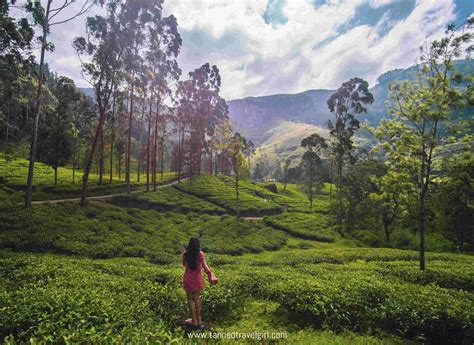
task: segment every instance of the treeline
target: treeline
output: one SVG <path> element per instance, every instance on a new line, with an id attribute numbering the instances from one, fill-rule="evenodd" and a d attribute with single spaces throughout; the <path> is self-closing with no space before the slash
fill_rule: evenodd
<path id="1" fill-rule="evenodd" d="M 26 207 L 31 205 L 34 164 L 36 160 L 49 164 L 57 171 L 58 166 L 69 165 L 83 170 L 82 205 L 86 200 L 89 175 L 94 169 L 99 176 L 99 183 L 111 183 L 115 178 L 124 179 L 130 192 L 132 179 L 146 184 L 147 190 L 156 189 L 156 181 L 166 168 L 177 172 L 178 179 L 203 173 L 237 173 L 246 167 L 245 153 L 250 145 L 238 133 L 234 134 L 229 122 L 226 101 L 220 96 L 221 78 L 217 67 L 207 63 L 195 69 L 183 78 L 177 60 L 182 44 L 175 16 L 163 16 L 163 0 L 140 1 L 124 0 L 85 1 L 82 7 L 69 18 L 64 18 L 63 13 L 73 2 L 47 0 L 44 7 L 39 1 L 28 0 L 22 8 L 25 18 L 15 19 L 8 14 L 15 1 L 1 0 L 2 31 L 0 64 L 2 68 L 1 83 L 0 133 L 3 138 L 3 150 L 28 157 L 30 162 L 25 199 Z M 81 62 L 83 75 L 92 87 L 94 98 L 86 97 L 69 78 L 55 75 L 46 64 L 47 53 L 55 48 L 48 39 L 52 31 L 71 20 L 82 20 L 93 6 L 101 6 L 104 14 L 88 17 L 85 21 L 87 36 L 75 38 L 72 43 Z M 39 63 L 30 53 L 36 42 L 40 45 Z"/>

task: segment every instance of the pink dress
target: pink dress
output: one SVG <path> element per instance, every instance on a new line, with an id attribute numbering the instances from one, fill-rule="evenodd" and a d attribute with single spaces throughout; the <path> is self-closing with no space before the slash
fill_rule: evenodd
<path id="1" fill-rule="evenodd" d="M 192 292 L 196 292 L 201 290 L 205 288 L 204 280 L 201 271 L 201 267 L 207 273 L 205 274 L 210 274 L 210 270 L 205 260 L 204 252 L 200 251 L 197 261 L 197 266 L 195 270 L 189 268 L 185 260 L 184 253 L 182 259 L 182 263 L 185 268 L 183 279 L 183 286 L 185 291 Z"/>

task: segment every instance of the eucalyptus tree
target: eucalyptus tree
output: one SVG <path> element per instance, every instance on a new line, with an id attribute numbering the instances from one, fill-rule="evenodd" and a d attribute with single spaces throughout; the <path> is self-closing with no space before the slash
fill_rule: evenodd
<path id="1" fill-rule="evenodd" d="M 124 20 L 129 33 L 128 40 L 128 45 L 125 56 L 126 62 L 127 77 L 126 78 L 130 92 L 126 163 L 126 169 L 127 191 L 130 191 L 130 180 L 132 123 L 133 123 L 135 89 L 144 72 L 143 66 L 146 59 L 150 58 L 150 53 L 153 49 L 153 54 L 159 58 L 155 62 L 160 62 L 160 68 L 153 69 L 156 65 L 151 68 L 151 70 L 161 74 L 160 78 L 165 81 L 171 74 L 176 73 L 177 65 L 176 58 L 181 45 L 181 39 L 177 30 L 177 23 L 173 16 L 163 18 L 163 0 L 135 1 L 130 0 L 126 2 L 126 10 L 124 10 Z"/>
<path id="2" fill-rule="evenodd" d="M 110 132 L 110 136 L 109 169 L 109 183 L 113 183 L 114 160 L 115 144 L 117 133 L 116 129 L 117 115 L 121 113 L 118 109 L 123 99 L 123 95 L 122 98 L 117 84 L 115 84 L 114 89 L 112 93 L 112 108 L 109 114 Z"/>
<path id="3" fill-rule="evenodd" d="M 71 123 L 70 134 L 71 137 L 73 142 L 72 147 L 72 183 L 75 184 L 76 165 L 77 159 L 77 148 L 80 132 L 77 128 L 74 123 Z"/>
<path id="4" fill-rule="evenodd" d="M 121 26 L 123 15 L 121 11 L 124 5 L 120 6 L 116 0 L 108 0 L 106 8 L 106 17 L 98 15 L 87 18 L 87 37 L 79 37 L 74 40 L 74 46 L 82 63 L 83 74 L 89 78 L 89 82 L 94 88 L 99 116 L 97 127 L 87 159 L 84 169 L 83 180 L 83 185 L 81 197 L 81 205 L 85 206 L 89 174 L 99 138 L 101 134 L 105 119 L 106 114 L 109 108 L 112 93 L 119 82 L 120 73 L 123 66 L 123 56 L 126 45 L 126 40 L 127 34 Z M 88 60 L 83 60 L 84 56 Z"/>
<path id="5" fill-rule="evenodd" d="M 229 119 L 227 118 L 217 123 L 215 130 L 215 133 L 211 140 L 212 150 L 214 154 L 214 174 L 218 175 L 217 174 L 219 170 L 223 175 L 226 170 L 225 166 L 228 159 L 226 155 L 226 146 L 229 142 L 233 135 L 232 131 L 232 127 Z"/>
<path id="6" fill-rule="evenodd" d="M 34 166 L 36 156 L 38 132 L 40 113 L 42 98 L 44 79 L 45 51 L 51 51 L 55 48 L 52 43 L 47 41 L 53 27 L 59 25 L 69 22 L 89 11 L 93 4 L 89 0 L 84 1 L 82 7 L 74 14 L 67 18 L 61 18 L 62 12 L 76 2 L 73 0 L 56 1 L 50 0 L 46 0 L 46 6 L 42 7 L 40 0 L 28 0 L 25 6 L 26 10 L 31 13 L 35 23 L 41 30 L 41 34 L 38 38 L 41 45 L 40 52 L 40 57 L 38 73 L 38 81 L 35 100 L 35 105 L 33 117 L 34 121 L 30 143 L 29 162 L 25 199 L 25 207 L 31 207 L 33 186 Z M 57 8 L 53 4 L 58 4 Z"/>
<path id="7" fill-rule="evenodd" d="M 360 124 L 355 115 L 366 112 L 365 106 L 373 103 L 374 99 L 372 94 L 370 93 L 368 84 L 365 80 L 358 78 L 353 78 L 348 81 L 343 83 L 334 94 L 331 95 L 327 102 L 328 108 L 335 116 L 334 123 L 329 120 L 328 125 L 330 130 L 330 134 L 334 141 L 332 147 L 334 154 L 337 168 L 338 180 L 337 178 L 338 203 L 337 221 L 340 228 L 342 224 L 343 202 L 343 195 L 342 191 L 343 185 L 343 170 L 346 159 L 351 163 L 352 158 L 353 142 L 352 138 L 355 131 L 359 128 Z"/>
<path id="8" fill-rule="evenodd" d="M 215 154 L 214 149 L 219 140 L 219 137 L 222 133 L 222 126 L 229 124 L 228 109 L 226 102 L 222 97 L 218 97 L 215 104 L 212 108 L 212 112 L 208 122 L 207 127 L 206 135 L 209 139 L 206 143 L 207 152 L 209 155 L 209 173 L 212 174 L 213 172 L 213 159 Z M 253 143 L 250 142 L 247 158 L 254 154 L 255 150 Z"/>
<path id="9" fill-rule="evenodd" d="M 189 161 L 190 175 L 200 174 L 201 170 L 201 160 L 203 152 L 206 146 L 207 137 L 213 135 L 217 123 L 227 118 L 227 107 L 223 99 L 219 95 L 221 80 L 218 68 L 207 63 L 189 73 L 189 81 L 186 85 L 189 96 L 190 106 L 190 144 Z"/>
<path id="10" fill-rule="evenodd" d="M 130 192 L 131 157 L 132 135 L 132 127 L 135 103 L 135 88 L 138 82 L 140 76 L 142 61 L 142 57 L 140 53 L 146 40 L 144 27 L 150 19 L 150 13 L 148 13 L 148 5 L 156 2 L 153 0 L 149 2 L 133 1 L 126 1 L 124 5 L 123 16 L 124 23 L 122 24 L 126 27 L 127 35 L 127 44 L 124 55 L 125 63 L 125 79 L 128 85 L 129 99 L 129 110 L 128 125 L 125 167 L 125 176 L 127 187 L 127 192 Z M 156 1 L 159 5 L 157 15 L 161 15 L 161 10 L 162 0 Z"/>
<path id="11" fill-rule="evenodd" d="M 142 151 L 143 131 L 146 105 L 148 89 L 147 86 L 147 77 L 144 73 L 144 67 L 142 64 L 141 70 L 141 74 L 139 80 L 137 84 L 137 109 L 139 109 L 139 116 L 137 120 L 138 137 L 136 150 L 137 162 L 137 183 L 140 183 L 141 175 L 141 170 L 143 150 Z"/>
<path id="12" fill-rule="evenodd" d="M 326 150 L 328 146 L 324 138 L 319 135 L 315 133 L 303 139 L 301 143 L 301 146 L 306 149 L 302 157 L 302 164 L 306 182 L 307 186 L 307 192 L 310 204 L 310 208 L 312 209 L 313 199 L 313 190 L 315 186 L 320 187 L 323 183 L 319 175 L 319 179 L 317 174 L 321 175 L 320 172 L 322 164 L 321 160 L 321 156 L 322 151 Z"/>
<path id="13" fill-rule="evenodd" d="M 190 125 L 190 119 L 194 111 L 193 104 L 191 100 L 192 96 L 192 84 L 190 80 L 178 81 L 178 86 L 176 90 L 176 96 L 177 102 L 176 113 L 173 119 L 178 138 L 177 149 L 177 161 L 176 165 L 178 178 L 178 183 L 181 179 L 182 173 L 183 173 L 185 156 L 185 141 Z"/>
<path id="14" fill-rule="evenodd" d="M 147 27 L 148 33 L 147 49 L 145 55 L 145 75 L 148 79 L 149 87 L 149 100 L 148 123 L 147 148 L 147 191 L 149 188 L 149 175 L 151 170 L 154 189 L 156 191 L 156 159 L 158 140 L 158 133 L 159 121 L 163 122 L 166 129 L 166 117 L 163 113 L 160 117 L 159 111 L 164 103 L 165 99 L 170 99 L 173 104 L 175 101 L 173 96 L 178 88 L 178 83 L 181 72 L 177 62 L 177 58 L 182 44 L 182 40 L 178 31 L 176 18 L 172 15 L 167 17 L 160 18 L 156 25 L 151 25 Z"/>
<path id="15" fill-rule="evenodd" d="M 380 129 L 390 140 L 393 144 L 384 146 L 390 158 L 412 163 L 416 174 L 416 184 L 418 191 L 418 231 L 420 238 L 420 269 L 425 270 L 425 243 L 426 199 L 430 195 L 433 178 L 433 165 L 436 157 L 443 153 L 440 147 L 462 139 L 446 135 L 445 127 L 454 110 L 474 103 L 472 83 L 474 79 L 472 74 L 462 74 L 455 71 L 454 61 L 464 54 L 469 57 L 474 49 L 471 43 L 473 38 L 472 26 L 474 22 L 474 17 L 470 17 L 461 27 L 448 26 L 444 37 L 420 48 L 419 71 L 417 80 L 401 82 L 390 86 L 390 94 L 391 102 L 390 109 L 391 119 L 382 122 Z"/>
<path id="16" fill-rule="evenodd" d="M 253 145 L 251 141 L 249 141 L 239 133 L 237 131 L 230 139 L 227 145 L 226 151 L 227 151 L 231 158 L 233 170 L 235 177 L 236 206 L 237 219 L 240 219 L 240 207 L 239 184 L 239 178 L 245 166 L 246 162 L 246 155 L 250 154 L 253 150 Z"/>

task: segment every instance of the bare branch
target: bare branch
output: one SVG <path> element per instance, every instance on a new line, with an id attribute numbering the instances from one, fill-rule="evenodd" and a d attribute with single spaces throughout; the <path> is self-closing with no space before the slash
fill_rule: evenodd
<path id="1" fill-rule="evenodd" d="M 49 24 L 50 28 L 52 26 L 61 24 L 66 23 L 90 11 L 90 10 L 94 5 L 94 4 L 89 2 L 89 0 L 86 0 L 83 5 L 79 12 L 77 13 L 73 16 L 69 18 L 62 21 L 57 22 Z M 55 15 L 59 13 L 61 12 L 57 12 Z"/>
<path id="2" fill-rule="evenodd" d="M 73 3 L 73 1 L 69 2 L 67 2 L 71 0 L 65 0 L 63 4 L 63 5 L 60 6 L 60 7 L 53 9 L 50 10 L 50 14 L 52 12 L 59 12 Z"/>

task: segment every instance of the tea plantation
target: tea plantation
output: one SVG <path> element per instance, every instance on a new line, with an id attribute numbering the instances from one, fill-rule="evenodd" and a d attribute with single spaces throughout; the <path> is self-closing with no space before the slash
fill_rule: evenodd
<path id="1" fill-rule="evenodd" d="M 172 186 L 158 188 L 156 192 L 140 192 L 90 202 L 83 209 L 75 202 L 37 204 L 28 210 L 17 204 L 19 192 L 14 189 L 14 169 L 2 166 L 2 206 L 0 213 L 0 342 L 8 344 L 27 343 L 185 343 L 187 335 L 177 325 L 178 321 L 188 317 L 179 255 L 190 236 L 199 236 L 209 264 L 219 279 L 219 284 L 205 289 L 202 295 L 203 319 L 212 322 L 217 332 L 285 332 L 288 337 L 281 343 L 310 344 L 403 344 L 407 343 L 470 344 L 474 341 L 474 260 L 473 256 L 447 253 L 427 253 L 427 270 L 418 270 L 418 252 L 406 250 L 362 247 L 355 239 L 343 238 L 331 229 L 328 213 L 329 204 L 328 185 L 316 199 L 314 208 L 310 209 L 303 193 L 291 184 L 283 193 L 281 184 L 273 191 L 260 184 L 242 182 L 240 207 L 243 215 L 255 218 L 237 221 L 234 181 L 227 177 L 203 175 Z M 55 198 L 62 193 L 51 187 L 50 171 L 45 168 L 38 198 Z M 278 343 L 277 339 L 265 339 L 264 343 Z"/>
<path id="2" fill-rule="evenodd" d="M 58 167 L 58 182 L 57 187 L 54 187 L 54 172 L 53 168 L 42 163 L 35 163 L 35 170 L 33 192 L 33 200 L 47 200 L 79 197 L 81 193 L 82 181 L 82 171 L 79 169 L 74 173 L 75 177 L 73 183 L 73 170 L 69 167 Z M 28 161 L 24 159 L 12 158 L 0 153 L 0 203 L 2 204 L 8 201 L 22 202 L 24 195 L 28 165 Z M 89 179 L 88 196 L 122 193 L 126 191 L 126 184 L 124 180 L 119 180 L 115 175 L 110 184 L 109 175 L 105 174 L 103 183 L 99 185 L 99 175 L 91 173 Z M 168 183 L 176 179 L 175 173 L 169 172 L 165 172 L 162 181 L 158 175 L 157 184 L 159 185 Z M 131 185 L 132 189 L 144 189 L 144 177 L 138 184 L 136 174 L 131 174 Z"/>

